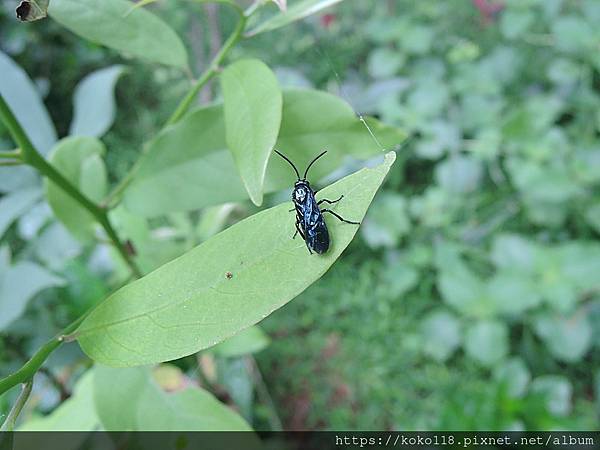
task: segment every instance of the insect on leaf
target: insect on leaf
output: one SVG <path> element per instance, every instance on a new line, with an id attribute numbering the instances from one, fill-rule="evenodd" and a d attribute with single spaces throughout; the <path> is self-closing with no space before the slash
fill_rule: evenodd
<path id="1" fill-rule="evenodd" d="M 226 141 L 233 155 L 239 173 L 251 200 L 258 206 L 262 205 L 264 183 L 268 160 L 277 139 L 282 117 L 282 93 L 275 75 L 263 62 L 255 59 L 239 61 L 227 67 L 221 75 L 221 83 L 223 92 L 226 135 Z"/>
<path id="2" fill-rule="evenodd" d="M 47 11 L 49 3 L 49 0 L 23 0 L 16 9 L 16 15 L 19 20 L 25 22 L 30 22 L 38 20 L 47 17 Z"/>
<path id="3" fill-rule="evenodd" d="M 294 215 L 289 211 L 291 201 L 258 213 L 232 226 L 187 253 L 140 279 L 120 289 L 97 307 L 85 320 L 75 334 L 84 352 L 96 361 L 113 366 L 134 366 L 172 360 L 212 346 L 260 321 L 295 297 L 317 280 L 327 271 L 353 239 L 359 227 L 326 218 L 332 241 L 329 251 L 323 255 L 309 255 L 302 238 L 292 239 L 294 228 Z M 336 198 L 343 194 L 344 198 L 333 210 L 351 220 L 361 221 L 395 159 L 395 152 L 389 152 L 381 164 L 373 168 L 364 168 L 319 191 L 318 198 Z"/>

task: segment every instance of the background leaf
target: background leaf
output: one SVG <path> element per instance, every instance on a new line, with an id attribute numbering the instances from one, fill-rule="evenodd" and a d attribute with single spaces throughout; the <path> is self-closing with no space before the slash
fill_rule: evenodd
<path id="1" fill-rule="evenodd" d="M 245 199 L 247 195 L 239 178 L 229 175 L 235 172 L 234 162 L 225 142 L 223 111 L 219 104 L 195 111 L 151 141 L 132 182 L 125 191 L 124 203 L 131 212 L 150 217 L 174 211 L 184 211 Z M 333 95 L 312 90 L 290 90 L 283 93 L 283 118 L 276 147 L 292 158 L 299 167 L 304 167 L 323 148 L 328 148 L 328 155 L 311 168 L 311 181 L 316 182 L 340 167 L 346 157 L 368 158 L 382 152 L 348 104 Z M 269 158 L 264 191 L 271 192 L 291 186 L 293 179 L 290 166 L 279 158 Z M 405 134 L 397 129 L 382 124 L 374 119 L 367 121 L 384 147 L 392 148 L 403 141 Z"/>
<path id="2" fill-rule="evenodd" d="M 343 0 L 298 0 L 292 4 L 285 10 L 267 19 L 249 31 L 247 34 L 251 36 L 268 31 L 271 31 L 284 26 L 292 22 L 299 20 L 316 13 L 326 8 L 341 2 Z"/>
<path id="3" fill-rule="evenodd" d="M 210 350 L 218 356 L 227 357 L 236 357 L 259 352 L 260 351 L 268 346 L 270 342 L 269 336 L 258 326 L 253 326 L 243 330 L 235 335 L 217 345 Z"/>
<path id="4" fill-rule="evenodd" d="M 100 2 L 95 0 L 52 0 L 48 11 L 51 17 L 65 27 L 84 38 L 138 58 L 171 66 L 187 68 L 187 56 L 185 48 L 176 33 L 165 23 L 152 13 L 142 8 L 137 8 L 131 11 L 131 2 L 123 0 L 104 0 Z"/>
<path id="5" fill-rule="evenodd" d="M 173 393 L 167 393 L 161 390 L 148 368 L 138 368 L 116 369 L 97 365 L 94 369 L 94 399 L 99 416 L 105 429 L 109 431 L 174 431 L 178 430 L 193 431 L 250 431 L 251 429 L 245 421 L 231 409 L 222 404 L 206 391 L 198 388 L 189 388 Z"/>
<path id="6" fill-rule="evenodd" d="M 65 284 L 65 280 L 53 274 L 43 267 L 31 262 L 25 261 L 17 263 L 0 273 L 0 330 L 4 330 L 9 324 L 22 315 L 30 299 L 43 290 L 56 286 L 61 286 Z"/>
<path id="7" fill-rule="evenodd" d="M 46 155 L 57 140 L 57 136 L 54 126 L 38 92 L 36 87 L 25 72 L 10 58 L 0 51 L 0 93 L 7 103 L 17 119 L 38 151 Z"/>
<path id="8" fill-rule="evenodd" d="M 41 195 L 40 188 L 35 187 L 28 188 L 16 191 L 4 196 L 0 200 L 0 239 L 10 226 L 20 215 L 24 213 L 35 204 Z"/>
<path id="9" fill-rule="evenodd" d="M 60 141 L 50 154 L 50 161 L 55 168 L 93 201 L 101 201 L 107 190 L 107 178 L 105 166 L 101 158 L 105 152 L 105 147 L 98 139 L 87 137 L 70 137 Z M 93 216 L 60 188 L 50 181 L 45 180 L 47 200 L 56 216 L 72 234 L 82 241 L 94 237 L 95 220 Z"/>
<path id="10" fill-rule="evenodd" d="M 465 337 L 465 351 L 475 360 L 486 366 L 491 366 L 496 363 L 504 357 L 508 351 L 508 331 L 506 326 L 503 322 L 495 321 L 482 321 L 472 325 L 467 329 Z"/>
<path id="11" fill-rule="evenodd" d="M 114 120 L 116 111 L 114 90 L 116 83 L 124 70 L 124 66 L 116 65 L 96 71 L 86 76 L 78 85 L 75 91 L 74 98 L 74 116 L 70 128 L 69 134 L 81 136 L 101 137 L 111 126 Z"/>
<path id="12" fill-rule="evenodd" d="M 264 181 L 268 160 L 278 136 L 282 113 L 282 96 L 277 79 L 269 67 L 259 60 L 249 59 L 235 62 L 226 68 L 220 77 L 224 100 L 224 113 L 227 145 L 233 154 L 234 160 L 250 199 L 258 206 L 262 205 Z"/>
<path id="13" fill-rule="evenodd" d="M 175 359 L 211 346 L 256 323 L 292 299 L 325 273 L 354 237 L 357 227 L 329 218 L 328 224 L 332 238 L 332 245 L 328 253 L 322 256 L 310 255 L 300 239 L 292 240 L 294 225 L 293 217 L 288 211 L 288 202 L 256 214 L 234 225 L 187 253 L 141 279 L 122 288 L 97 307 L 87 318 L 76 333 L 82 349 L 91 357 L 101 363 L 114 366 L 132 366 Z M 319 196 L 335 198 L 344 193 L 345 197 L 336 209 L 342 215 L 357 222 L 361 220 L 395 158 L 395 153 L 389 152 L 384 163 L 372 169 L 363 169 L 324 189 Z M 227 271 L 234 275 L 230 280 L 226 276 Z"/>
<path id="14" fill-rule="evenodd" d="M 461 335 L 460 324 L 456 317 L 448 311 L 441 309 L 432 312 L 425 317 L 421 325 L 421 330 L 425 344 L 424 345 L 424 351 L 433 358 L 438 361 L 444 361 L 449 358 L 461 343 Z"/>

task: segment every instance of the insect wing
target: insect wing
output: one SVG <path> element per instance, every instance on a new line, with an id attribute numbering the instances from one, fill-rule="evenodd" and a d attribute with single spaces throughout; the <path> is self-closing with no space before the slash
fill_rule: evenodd
<path id="1" fill-rule="evenodd" d="M 303 213 L 301 224 L 305 235 L 307 245 L 317 253 L 321 254 L 327 251 L 329 247 L 329 234 L 322 214 L 318 206 L 313 192 L 311 191 L 304 204 Z"/>

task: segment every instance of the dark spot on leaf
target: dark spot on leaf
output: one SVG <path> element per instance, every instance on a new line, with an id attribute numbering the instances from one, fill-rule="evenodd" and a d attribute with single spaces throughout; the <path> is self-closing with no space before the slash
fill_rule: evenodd
<path id="1" fill-rule="evenodd" d="M 137 253 L 134 245 L 132 241 L 128 239 L 124 243 L 124 247 L 126 251 L 129 256 L 136 256 Z"/>
<path id="2" fill-rule="evenodd" d="M 233 274 L 232 273 L 228 271 L 225 275 L 227 279 L 231 279 L 233 278 Z"/>
<path id="3" fill-rule="evenodd" d="M 16 15 L 18 19 L 22 21 L 26 21 L 31 11 L 31 4 L 27 1 L 22 1 L 18 7 L 16 9 Z"/>

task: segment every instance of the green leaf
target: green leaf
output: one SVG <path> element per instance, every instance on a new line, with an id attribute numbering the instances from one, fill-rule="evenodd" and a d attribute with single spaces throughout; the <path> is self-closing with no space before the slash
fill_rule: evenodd
<path id="1" fill-rule="evenodd" d="M 226 147 L 222 106 L 212 106 L 195 111 L 150 142 L 147 150 L 140 160 L 139 170 L 125 192 L 124 202 L 129 211 L 146 216 L 155 216 L 170 212 L 191 210 L 212 205 L 248 198 L 243 186 L 236 173 L 232 155 Z"/>
<path id="2" fill-rule="evenodd" d="M 47 12 L 49 0 L 23 0 L 19 5 L 16 10 L 16 14 L 18 19 L 24 22 L 30 22 L 45 18 L 47 16 Z"/>
<path id="3" fill-rule="evenodd" d="M 0 273 L 0 330 L 4 330 L 9 324 L 21 316 L 25 310 L 30 299 L 40 292 L 51 287 L 64 285 L 65 281 L 51 273 L 42 267 L 34 263 L 26 261 L 21 261 L 5 270 Z"/>
<path id="4" fill-rule="evenodd" d="M 55 168 L 72 183 L 85 195 L 90 199 L 97 202 L 103 199 L 107 190 L 107 178 L 105 166 L 101 158 L 105 152 L 105 147 L 98 139 L 89 137 L 70 137 L 60 141 L 50 154 L 50 161 Z M 56 216 L 74 236 L 81 240 L 87 240 L 93 237 L 96 223 L 94 217 L 75 200 L 67 194 L 59 187 L 52 182 L 46 179 L 45 184 L 47 200 Z"/>
<path id="5" fill-rule="evenodd" d="M 424 352 L 436 360 L 442 362 L 448 359 L 461 343 L 461 332 L 459 322 L 454 315 L 446 310 L 441 309 L 430 313 L 427 316 L 423 321 L 421 327 L 421 332 L 424 342 Z"/>
<path id="6" fill-rule="evenodd" d="M 141 279 L 120 289 L 97 307 L 86 319 L 75 334 L 83 350 L 91 357 L 101 363 L 116 366 L 132 366 L 175 359 L 214 345 L 221 341 L 258 322 L 296 296 L 321 277 L 341 254 L 357 232 L 357 226 L 342 223 L 333 218 L 327 219 L 332 241 L 330 251 L 323 255 L 309 254 L 301 239 L 291 240 L 294 230 L 294 217 L 289 211 L 290 204 L 286 202 L 241 221 L 192 250 Z M 363 169 L 322 190 L 320 197 L 336 198 L 344 194 L 344 199 L 336 208 L 337 212 L 347 218 L 357 221 L 361 220 L 395 158 L 395 154 L 391 152 L 386 155 L 385 162 L 371 169 Z"/>
<path id="7" fill-rule="evenodd" d="M 478 189 L 483 173 L 482 165 L 478 160 L 469 156 L 455 155 L 435 166 L 435 177 L 437 182 L 446 190 L 454 194 L 462 194 L 472 192 Z"/>
<path id="8" fill-rule="evenodd" d="M 21 190 L 18 190 L 2 197 L 0 200 L 0 239 L 14 221 L 20 216 L 30 209 L 39 199 L 41 195 L 40 189 L 37 187 L 32 187 Z"/>
<path id="9" fill-rule="evenodd" d="M 117 369 L 100 366 L 94 368 L 94 399 L 98 413 L 104 427 L 108 431 L 250 431 L 251 429 L 245 421 L 232 410 L 219 402 L 210 394 L 202 389 L 191 388 L 171 394 L 162 391 L 152 376 L 151 371 L 147 368 L 137 368 Z"/>
<path id="10" fill-rule="evenodd" d="M 47 154 L 57 139 L 55 128 L 34 84 L 23 70 L 10 58 L 0 51 L 0 93 L 5 100 L 37 150 L 43 154 Z"/>
<path id="11" fill-rule="evenodd" d="M 570 413 L 571 409 L 572 393 L 573 389 L 571 383 L 566 377 L 553 375 L 545 375 L 535 378 L 531 384 L 531 392 L 536 395 L 540 396 L 544 399 L 547 410 L 552 414 L 558 416 L 566 416 Z"/>
<path id="12" fill-rule="evenodd" d="M 531 11 L 513 10 L 508 10 L 502 14 L 500 21 L 500 29 L 505 38 L 510 40 L 518 38 L 528 31 L 530 27 L 535 21 L 535 16 Z"/>
<path id="13" fill-rule="evenodd" d="M 30 420 L 19 427 L 19 431 L 93 431 L 98 429 L 100 425 L 98 417 L 94 408 L 93 395 L 93 371 L 90 370 L 84 374 L 76 384 L 73 395 L 47 416 Z M 86 438 L 87 434 L 81 434 L 81 438 L 77 437 L 77 439 L 70 439 L 69 443 L 74 445 L 67 447 L 72 449 L 80 448 L 77 442 L 81 439 L 81 444 Z"/>
<path id="14" fill-rule="evenodd" d="M 268 160 L 277 139 L 282 116 L 282 94 L 277 79 L 269 67 L 259 60 L 249 59 L 236 62 L 225 69 L 220 77 L 224 100 L 224 113 L 227 145 L 233 154 L 234 160 L 250 199 L 258 206 L 262 205 L 264 182 Z"/>
<path id="15" fill-rule="evenodd" d="M 124 70 L 124 66 L 116 65 L 96 71 L 86 76 L 78 85 L 75 91 L 74 98 L 74 116 L 70 128 L 69 134 L 73 136 L 83 136 L 100 137 L 106 133 L 114 121 L 116 108 L 115 104 L 114 89 L 117 81 Z"/>
<path id="16" fill-rule="evenodd" d="M 223 357 L 236 357 L 259 352 L 268 346 L 270 342 L 270 340 L 267 334 L 263 332 L 261 328 L 257 326 L 253 326 L 244 330 L 212 348 L 211 350 L 216 354 Z"/>
<path id="17" fill-rule="evenodd" d="M 512 398 L 520 398 L 524 396 L 531 378 L 530 372 L 523 361 L 519 357 L 515 357 L 508 360 L 503 364 L 497 367 L 494 372 L 494 378 L 503 385 L 506 390 L 507 395 Z"/>
<path id="18" fill-rule="evenodd" d="M 150 142 L 132 182 L 125 191 L 124 202 L 129 211 L 148 217 L 160 215 L 169 212 L 191 210 L 246 199 L 247 194 L 236 172 L 234 161 L 225 141 L 223 110 L 219 104 L 195 111 Z M 311 181 L 316 182 L 340 166 L 346 156 L 351 155 L 360 158 L 367 158 L 382 152 L 348 104 L 332 95 L 314 90 L 289 90 L 283 94 L 283 118 L 276 147 L 292 158 L 299 167 L 304 167 L 323 148 L 328 148 L 328 154 L 311 169 Z M 264 190 L 271 192 L 288 187 L 294 182 L 290 167 L 278 157 L 269 159 Z M 367 119 L 368 124 L 383 146 L 390 148 L 402 142 L 406 134 L 373 120 Z"/>
<path id="19" fill-rule="evenodd" d="M 130 12 L 131 2 L 123 0 L 52 0 L 49 9 L 49 13 L 52 18 L 76 34 L 90 41 L 104 45 L 126 54 L 146 60 L 186 69 L 187 65 L 187 54 L 183 44 L 175 32 L 159 18 L 150 12 L 142 8 L 137 8 Z"/>
<path id="20" fill-rule="evenodd" d="M 482 321 L 472 325 L 467 329 L 465 337 L 465 350 L 468 355 L 483 365 L 487 366 L 491 366 L 498 362 L 507 354 L 509 349 L 508 334 L 508 330 L 505 323 L 496 321 Z"/>
<path id="21" fill-rule="evenodd" d="M 286 11 L 281 11 L 277 14 L 267 19 L 255 27 L 247 33 L 247 36 L 251 36 L 268 31 L 274 30 L 306 17 L 341 2 L 343 0 L 298 0 L 288 7 Z"/>
<path id="22" fill-rule="evenodd" d="M 533 278 L 522 272 L 514 270 L 504 270 L 498 272 L 488 281 L 487 286 L 488 296 L 496 306 L 497 311 L 508 314 L 514 315 L 518 315 L 529 309 L 536 307 L 543 301 L 538 286 Z"/>
<path id="23" fill-rule="evenodd" d="M 407 235 L 410 230 L 410 221 L 408 216 L 406 199 L 402 196 L 392 192 L 381 192 L 376 198 L 361 230 L 362 236 L 371 248 L 384 247 L 396 247 L 403 236 Z"/>
<path id="24" fill-rule="evenodd" d="M 571 317 L 564 317 L 544 315 L 540 316 L 535 319 L 534 326 L 536 332 L 545 343 L 552 354 L 558 359 L 565 362 L 576 362 L 581 360 L 585 355 L 590 347 L 592 340 L 592 329 L 586 314 L 580 311 Z"/>

